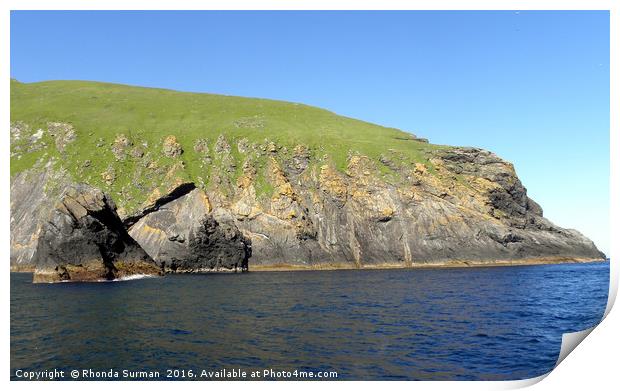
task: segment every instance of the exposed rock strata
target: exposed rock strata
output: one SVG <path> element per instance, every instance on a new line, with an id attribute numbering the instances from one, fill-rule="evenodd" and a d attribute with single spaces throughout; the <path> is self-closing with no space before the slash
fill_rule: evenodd
<path id="1" fill-rule="evenodd" d="M 422 163 L 393 167 L 405 182 L 395 184 L 381 178 L 375 162 L 365 156 L 351 155 L 344 173 L 327 164 L 311 167 L 306 149 L 300 146 L 289 161 L 279 162 L 276 156 L 269 158 L 266 172 L 273 189 L 272 195 L 267 201 L 256 196 L 254 176 L 257 170 L 248 159 L 244 165 L 244 173 L 235 185 L 223 183 L 204 192 L 197 190 L 178 198 L 156 213 L 146 215 L 131 228 L 130 233 L 159 262 L 181 265 L 188 270 L 194 270 L 198 251 L 218 259 L 230 258 L 229 263 L 196 264 L 198 268 L 239 265 L 240 256 L 229 254 L 221 258 L 190 243 L 195 232 L 204 232 L 204 216 L 218 214 L 212 221 L 224 221 L 228 234 L 215 235 L 226 242 L 245 237 L 251 240 L 252 257 L 250 266 L 313 267 L 376 267 L 381 265 L 402 266 L 478 261 L 496 262 L 523 259 L 599 259 L 604 257 L 591 241 L 576 231 L 557 227 L 542 216 L 542 208 L 528 197 L 511 164 L 486 151 L 475 148 L 456 148 L 439 150 L 431 159 L 434 172 Z M 225 186 L 236 188 L 231 195 L 222 194 L 219 189 Z M 237 249 L 237 254 L 243 254 L 241 242 L 234 242 Z M 209 232 L 218 232 L 212 226 Z"/>
<path id="2" fill-rule="evenodd" d="M 177 272 L 243 271 L 248 270 L 248 260 L 252 252 L 251 241 L 243 236 L 227 213 L 221 209 L 213 211 L 205 193 L 197 188 L 186 193 L 177 192 L 175 197 L 167 196 L 157 201 L 158 208 L 152 208 L 134 223 L 129 218 L 125 221 L 129 227 L 129 233 L 166 271 Z"/>
<path id="3" fill-rule="evenodd" d="M 54 278 L 110 278 L 120 270 L 118 260 L 133 259 L 141 243 L 157 264 L 170 271 L 210 271 L 252 268 L 361 268 L 530 263 L 604 258 L 591 241 L 578 232 L 556 226 L 543 217 L 542 208 L 531 200 L 511 164 L 482 149 L 439 146 L 406 132 L 359 121 L 306 105 L 268 100 L 175 92 L 100 83 L 65 81 L 24 84 L 11 79 L 11 270 L 53 270 Z M 84 195 L 84 205 L 81 197 L 67 192 L 69 188 Z M 104 122 L 93 120 L 102 112 L 106 113 Z M 83 110 L 75 111 L 75 101 L 81 101 Z M 73 185 L 86 182 L 93 188 Z"/>
<path id="4" fill-rule="evenodd" d="M 33 282 L 82 281 L 110 280 L 136 274 L 159 274 L 159 268 L 143 249 L 129 236 L 116 212 L 116 206 L 102 191 L 86 185 L 68 185 L 60 181 L 54 189 L 47 172 L 38 176 L 39 182 L 31 182 L 25 174 L 14 179 L 12 186 L 12 200 L 11 263 L 15 270 L 25 270 L 34 268 Z M 30 174 L 30 179 L 34 179 L 34 174 Z M 67 179 L 61 176 L 57 180 Z M 15 198 L 21 196 L 27 198 Z"/>
<path id="5" fill-rule="evenodd" d="M 38 172 L 28 171 L 19 174 L 11 179 L 10 204 L 11 209 L 10 228 L 10 241 L 11 247 L 10 260 L 11 270 L 33 270 L 33 261 L 44 220 L 45 220 L 59 195 L 59 190 L 50 187 L 46 190 L 46 185 L 54 181 L 61 181 L 65 180 L 63 173 L 55 173 L 44 169 Z"/>
<path id="6" fill-rule="evenodd" d="M 556 226 L 543 217 L 542 208 L 529 198 L 512 165 L 489 152 L 475 148 L 441 148 L 428 157 L 428 163 L 406 163 L 393 151 L 388 151 L 376 160 L 351 152 L 344 172 L 328 162 L 317 163 L 308 147 L 298 145 L 286 156 L 283 148 L 268 140 L 262 145 L 239 142 L 236 147 L 245 154 L 241 175 L 232 181 L 230 143 L 221 135 L 213 149 L 223 165 L 212 168 L 210 184 L 202 189 L 178 179 L 177 174 L 183 170 L 182 162 L 164 175 L 169 192 L 162 194 L 157 189 L 139 211 L 125 218 L 124 225 L 137 244 L 131 247 L 131 239 L 102 222 L 99 218 L 103 205 L 96 203 L 86 215 L 77 218 L 67 205 L 53 208 L 45 198 L 29 199 L 43 190 L 39 188 L 52 173 L 46 171 L 40 181 L 26 179 L 27 172 L 14 177 L 11 184 L 12 205 L 11 263 L 15 271 L 31 264 L 55 271 L 57 280 L 76 273 L 74 265 L 105 265 L 96 272 L 107 279 L 115 272 L 108 259 L 147 259 L 131 251 L 142 248 L 165 270 L 179 272 L 233 271 L 256 267 L 324 268 L 405 267 L 420 265 L 510 263 L 516 260 L 567 260 L 604 258 L 591 241 L 576 231 Z M 272 190 L 269 197 L 257 196 L 258 174 L 263 174 Z M 81 240 L 89 244 L 79 251 L 69 252 Z M 93 239 L 91 230 L 101 228 L 106 234 Z M 256 156 L 266 156 L 266 166 L 258 166 Z M 115 210 L 110 200 L 104 196 L 105 210 Z M 394 174 L 387 177 L 380 169 L 381 164 Z M 114 227 L 121 223 L 114 213 Z M 55 265 L 72 265 L 57 270 Z M 59 242 L 54 236 L 63 231 Z M 115 254 L 106 253 L 108 246 Z"/>

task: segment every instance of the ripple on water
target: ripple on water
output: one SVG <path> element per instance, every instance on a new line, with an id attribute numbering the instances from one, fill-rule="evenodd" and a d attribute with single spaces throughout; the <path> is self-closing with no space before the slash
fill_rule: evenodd
<path id="1" fill-rule="evenodd" d="M 43 366 L 62 368 L 99 368 L 160 369 L 169 367 L 211 369 L 239 367 L 250 369 L 274 368 L 339 371 L 339 379 L 499 380 L 535 377 L 552 370 L 558 356 L 562 334 L 587 328 L 599 323 L 606 305 L 609 279 L 609 263 L 579 265 L 427 270 L 384 270 L 328 272 L 252 273 L 233 275 L 187 275 L 158 278 L 127 279 L 121 284 L 31 284 L 30 274 L 11 273 L 11 368 L 39 369 Z"/>

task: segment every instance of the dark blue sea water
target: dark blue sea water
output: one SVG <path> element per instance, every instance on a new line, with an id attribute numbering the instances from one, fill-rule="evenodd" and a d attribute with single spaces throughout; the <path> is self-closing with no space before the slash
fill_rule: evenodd
<path id="1" fill-rule="evenodd" d="M 336 371 L 339 379 L 493 380 L 530 378 L 549 372 L 554 366 L 559 353 L 562 333 L 581 330 L 598 324 L 606 306 L 609 281 L 609 262 L 601 263 L 456 269 L 286 272 L 252 272 L 243 274 L 173 275 L 167 277 L 108 283 L 31 284 L 31 274 L 11 273 L 11 376 L 15 379 L 17 370 L 85 369 L 104 370 L 158 370 L 164 380 L 168 369 L 192 370 L 194 374 L 207 370 L 233 370 Z"/>

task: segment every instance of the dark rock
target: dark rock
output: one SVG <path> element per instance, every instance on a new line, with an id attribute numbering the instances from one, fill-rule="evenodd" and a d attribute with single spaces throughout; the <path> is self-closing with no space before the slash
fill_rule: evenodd
<path id="1" fill-rule="evenodd" d="M 108 280 L 135 274 L 158 274 L 158 269 L 154 262 L 128 234 L 116 212 L 115 204 L 101 191 L 87 185 L 71 185 L 65 189 L 58 203 L 49 212 L 48 219 L 42 226 L 36 249 L 32 261 L 35 266 L 34 282 L 48 282 L 68 280 L 75 281 L 85 281 Z"/>
<path id="2" fill-rule="evenodd" d="M 251 255 L 251 241 L 242 234 L 231 217 L 218 211 L 212 211 L 207 197 L 202 190 L 193 189 L 185 193 L 177 193 L 175 197 L 168 195 L 165 203 L 159 203 L 158 207 L 142 212 L 139 218 L 130 225 L 129 233 L 160 265 L 170 271 L 177 272 L 243 271 L 248 269 L 248 261 Z"/>
<path id="3" fill-rule="evenodd" d="M 243 271 L 248 270 L 248 261 L 251 256 L 251 241 L 243 236 L 233 224 L 219 224 L 212 215 L 207 215 L 201 220 L 196 228 L 191 231 L 186 251 L 180 251 L 169 255 L 172 269 L 192 272 L 199 271 L 220 271 L 224 270 L 235 271 Z"/>

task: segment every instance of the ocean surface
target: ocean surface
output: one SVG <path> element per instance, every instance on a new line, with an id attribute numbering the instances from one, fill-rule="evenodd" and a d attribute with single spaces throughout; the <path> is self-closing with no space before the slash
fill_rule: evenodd
<path id="1" fill-rule="evenodd" d="M 127 370 L 126 375 L 145 378 L 147 371 L 157 372 L 160 380 L 179 379 L 206 380 L 218 371 L 260 371 L 260 378 L 298 380 L 301 373 L 336 372 L 339 380 L 407 379 L 412 380 L 499 380 L 531 378 L 551 371 L 558 357 L 563 333 L 577 331 L 594 326 L 601 320 L 607 301 L 609 281 L 609 262 L 584 264 L 421 270 L 362 270 L 340 271 L 262 272 L 237 274 L 179 275 L 105 283 L 31 284 L 32 274 L 11 273 L 11 378 L 19 380 L 25 371 L 64 370 L 65 374 L 74 369 L 113 372 Z M 86 378 L 105 375 L 89 372 Z"/>

